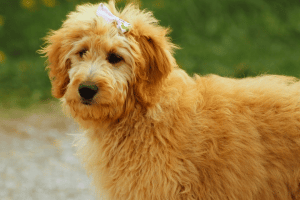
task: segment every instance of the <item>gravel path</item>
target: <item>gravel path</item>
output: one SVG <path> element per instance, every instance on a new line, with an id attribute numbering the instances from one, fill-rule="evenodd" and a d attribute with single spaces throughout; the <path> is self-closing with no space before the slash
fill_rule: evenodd
<path id="1" fill-rule="evenodd" d="M 92 200 L 96 199 L 88 178 L 75 154 L 76 149 L 72 146 L 73 136 L 67 134 L 79 133 L 78 127 L 72 120 L 65 117 L 56 110 L 61 109 L 55 104 L 47 105 L 50 109 L 45 113 L 38 113 L 31 110 L 30 114 L 17 111 L 9 117 L 4 118 L 0 118 L 0 199 L 5 200 Z M 8 111 L 0 111 L 0 115 L 4 113 Z"/>

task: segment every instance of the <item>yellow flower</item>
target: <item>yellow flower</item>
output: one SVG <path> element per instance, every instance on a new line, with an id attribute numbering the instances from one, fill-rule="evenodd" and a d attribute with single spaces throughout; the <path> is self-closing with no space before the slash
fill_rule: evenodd
<path id="1" fill-rule="evenodd" d="M 4 53 L 5 52 L 0 51 L 0 63 L 4 63 L 5 59 L 6 59 L 6 57 Z"/>
<path id="2" fill-rule="evenodd" d="M 0 15 L 0 26 L 3 26 L 4 24 L 4 17 Z"/>
<path id="3" fill-rule="evenodd" d="M 48 7 L 54 7 L 56 2 L 54 1 L 56 0 L 43 0 L 44 5 Z"/>
<path id="4" fill-rule="evenodd" d="M 21 0 L 21 5 L 23 8 L 27 8 L 28 9 L 33 8 L 34 4 L 35 6 L 35 1 L 33 0 Z"/>

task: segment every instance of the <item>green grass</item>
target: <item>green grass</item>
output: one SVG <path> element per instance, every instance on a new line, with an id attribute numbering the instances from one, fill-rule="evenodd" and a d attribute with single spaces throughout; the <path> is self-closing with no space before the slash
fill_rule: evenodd
<path id="1" fill-rule="evenodd" d="M 188 0 L 184 1 L 174 0 L 142 0 L 141 7 L 153 11 L 156 18 L 158 18 L 163 26 L 171 27 L 173 31 L 171 35 L 173 42 L 181 46 L 182 50 L 177 50 L 175 56 L 180 66 L 190 74 L 197 73 L 203 74 L 214 73 L 224 76 L 237 77 L 255 76 L 264 73 L 289 75 L 299 77 L 300 73 L 300 45 L 300 5 L 298 0 L 291 0 L 287 1 L 277 0 L 205 0 L 197 1 Z M 56 0 L 55 7 L 47 7 L 42 0 L 26 0 L 33 3 L 31 7 L 25 8 L 20 4 L 7 1 L 0 2 L 0 53 L 5 54 L 6 59 L 0 63 L 0 104 L 4 107 L 26 107 L 41 102 L 52 100 L 49 81 L 44 66 L 45 58 L 41 58 L 36 52 L 42 44 L 42 39 L 50 29 L 58 29 L 61 25 L 61 21 L 65 19 L 66 14 L 74 9 L 76 4 L 87 2 L 78 0 Z M 124 7 L 125 2 L 120 2 L 117 7 Z M 100 1 L 93 0 L 88 2 L 96 3 Z"/>
<path id="2" fill-rule="evenodd" d="M 20 107 L 24 108 L 36 103 L 48 101 L 52 99 L 50 92 L 50 84 L 48 79 L 47 74 L 44 68 L 44 63 L 43 59 L 20 58 L 13 60 L 7 59 L 5 63 L 1 65 L 0 87 L 1 101 L 2 107 Z"/>

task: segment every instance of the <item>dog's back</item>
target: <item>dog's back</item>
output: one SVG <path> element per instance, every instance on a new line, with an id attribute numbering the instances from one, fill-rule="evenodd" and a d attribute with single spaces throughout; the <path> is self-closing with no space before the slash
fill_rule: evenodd
<path id="1" fill-rule="evenodd" d="M 231 199 L 300 199 L 300 84 L 295 78 L 282 76 L 263 76 L 254 78 L 238 79 L 223 78 L 215 75 L 201 77 L 195 76 L 199 93 L 197 112 L 193 119 L 191 138 L 191 143 L 198 144 L 192 151 L 187 150 L 198 168 L 202 182 L 201 189 L 206 188 L 201 195 L 205 199 L 222 199 L 226 196 Z"/>

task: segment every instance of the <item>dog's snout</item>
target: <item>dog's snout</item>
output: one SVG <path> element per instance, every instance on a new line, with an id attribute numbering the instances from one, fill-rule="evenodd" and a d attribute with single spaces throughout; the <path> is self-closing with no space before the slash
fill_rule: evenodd
<path id="1" fill-rule="evenodd" d="M 84 82 L 79 85 L 78 91 L 81 97 L 85 100 L 92 100 L 97 93 L 98 92 L 98 88 L 94 82 Z"/>

